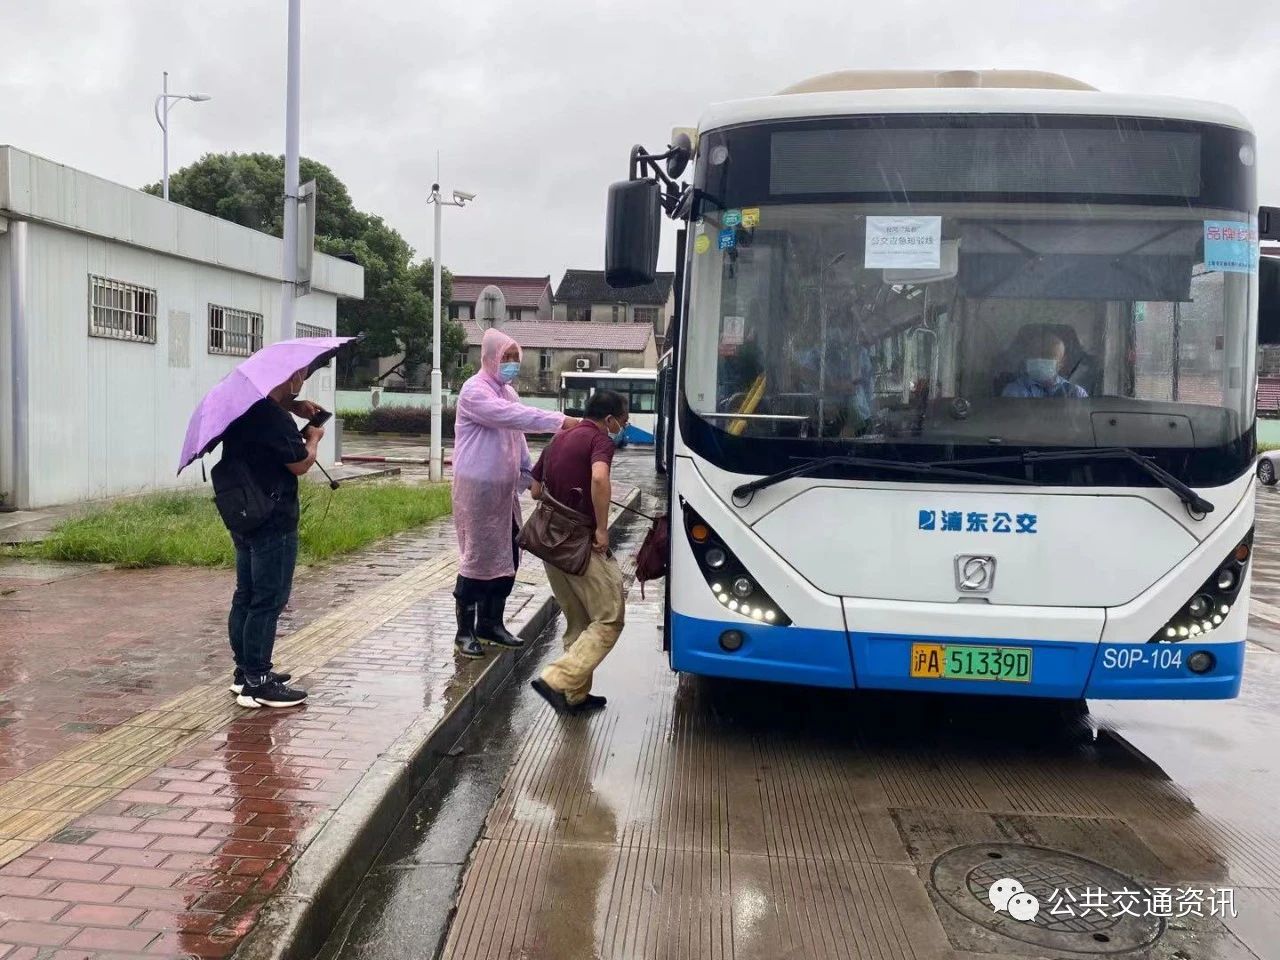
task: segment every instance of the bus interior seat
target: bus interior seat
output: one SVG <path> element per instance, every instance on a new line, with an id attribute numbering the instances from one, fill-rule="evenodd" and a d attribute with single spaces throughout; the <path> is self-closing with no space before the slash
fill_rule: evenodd
<path id="1" fill-rule="evenodd" d="M 1074 327 L 1069 324 L 1030 323 L 1021 327 L 1011 345 L 999 355 L 996 366 L 997 371 L 993 381 L 993 396 L 1000 397 L 1008 384 L 1022 375 L 1029 345 L 1033 338 L 1043 333 L 1051 333 L 1060 339 L 1065 347 L 1062 375 L 1083 388 L 1089 396 L 1097 396 L 1101 389 L 1101 366 L 1095 357 L 1085 350 Z"/>

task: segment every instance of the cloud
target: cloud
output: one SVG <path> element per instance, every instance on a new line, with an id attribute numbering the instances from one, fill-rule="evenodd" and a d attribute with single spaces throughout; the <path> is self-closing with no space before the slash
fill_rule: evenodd
<path id="1" fill-rule="evenodd" d="M 430 211 L 424 202 L 440 151 L 444 182 L 479 195 L 468 209 L 446 211 L 446 264 L 459 272 L 560 273 L 566 266 L 598 267 L 602 256 L 604 195 L 608 183 L 625 175 L 628 150 L 635 141 L 661 148 L 673 125 L 690 124 L 713 101 L 769 94 L 805 76 L 848 67 L 1029 67 L 1067 73 L 1111 91 L 1186 96 L 1231 103 L 1251 118 L 1259 133 L 1261 199 L 1280 203 L 1280 138 L 1280 117 L 1269 105 L 1280 71 L 1272 52 L 1280 39 L 1280 8 L 1261 2 L 1035 2 L 897 0 L 892 4 L 806 0 L 671 4 L 658 8 L 629 2 L 414 2 L 410 0 L 304 0 L 302 150 L 334 168 L 361 207 L 385 216 L 423 254 L 431 245 Z M 223 0 L 214 5 L 172 0 L 14 0 L 6 10 L 6 55 L 0 62 L 0 128 L 9 143 L 136 186 L 160 176 L 160 137 L 151 113 L 162 69 L 171 71 L 171 89 L 212 93 L 211 103 L 177 105 L 172 116 L 171 156 L 174 169 L 210 150 L 283 150 L 285 3 Z"/>

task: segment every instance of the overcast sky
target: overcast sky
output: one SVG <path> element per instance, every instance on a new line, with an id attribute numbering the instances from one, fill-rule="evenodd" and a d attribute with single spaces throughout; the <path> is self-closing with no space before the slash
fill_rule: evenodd
<path id="1" fill-rule="evenodd" d="M 1246 113 L 1259 133 L 1261 202 L 1280 204 L 1280 5 L 1266 0 L 1068 0 L 892 0 L 756 0 L 646 3 L 593 0 L 303 0 L 302 150 L 330 166 L 348 186 L 358 207 L 385 216 L 424 257 L 431 252 L 429 208 L 423 203 L 441 151 L 444 183 L 479 195 L 465 211 L 446 209 L 444 264 L 457 273 L 550 274 L 555 284 L 566 267 L 601 267 L 604 203 L 606 184 L 625 176 L 628 150 L 635 141 L 661 149 L 674 125 L 693 125 L 708 102 L 768 94 L 804 77 L 844 68 L 1034 68 L 1066 73 L 1110 91 L 1176 95 L 1227 102 Z M 161 142 L 151 109 L 165 68 L 173 91 L 208 92 L 212 102 L 179 105 L 171 116 L 171 168 L 176 169 L 209 151 L 283 151 L 285 0 L 4 0 L 0 7 L 0 141 L 136 187 L 161 177 Z"/>

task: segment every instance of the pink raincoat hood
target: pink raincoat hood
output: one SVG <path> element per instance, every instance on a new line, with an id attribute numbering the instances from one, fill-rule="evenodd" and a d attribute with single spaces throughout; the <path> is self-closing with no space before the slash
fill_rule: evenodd
<path id="1" fill-rule="evenodd" d="M 500 383 L 499 368 L 502 357 L 510 347 L 514 346 L 522 359 L 522 350 L 517 342 L 509 336 L 496 328 L 490 328 L 483 333 L 481 348 L 481 370 Z"/>

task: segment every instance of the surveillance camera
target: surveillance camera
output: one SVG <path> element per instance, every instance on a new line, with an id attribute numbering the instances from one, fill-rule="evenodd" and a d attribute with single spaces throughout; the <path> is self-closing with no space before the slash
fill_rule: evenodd
<path id="1" fill-rule="evenodd" d="M 455 199 L 464 202 L 468 202 L 474 200 L 476 195 L 475 194 L 460 190 L 454 190 L 453 195 Z"/>

